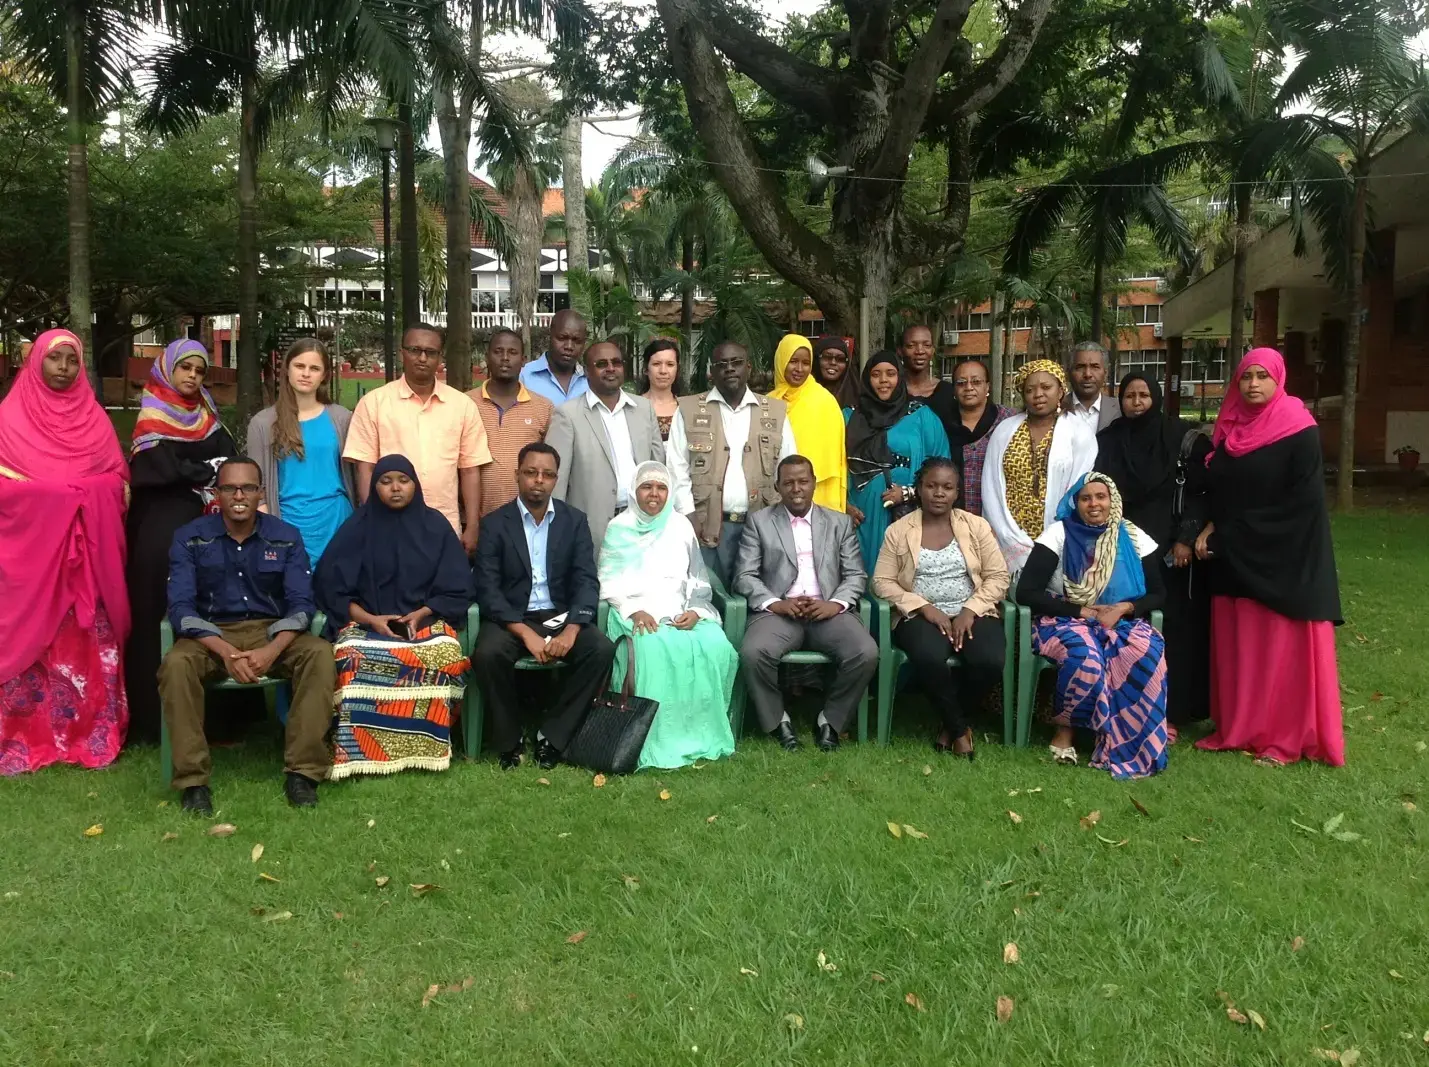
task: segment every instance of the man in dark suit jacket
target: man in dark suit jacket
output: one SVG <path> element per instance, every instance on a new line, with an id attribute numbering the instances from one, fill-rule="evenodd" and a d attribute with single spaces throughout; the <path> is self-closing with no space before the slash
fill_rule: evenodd
<path id="1" fill-rule="evenodd" d="M 559 691 L 536 738 L 535 755 L 542 769 L 553 768 L 580 725 L 594 696 L 608 685 L 615 646 L 595 625 L 600 590 L 586 515 L 550 498 L 558 477 L 560 457 L 552 446 L 537 441 L 524 447 L 518 455 L 517 499 L 485 516 L 474 565 L 481 625 L 471 662 L 491 714 L 492 734 L 503 770 L 518 767 L 522 756 L 521 710 L 516 691 L 515 662 L 527 655 L 541 662 L 564 660 L 568 667 L 559 673 Z"/>
<path id="2" fill-rule="evenodd" d="M 751 617 L 740 653 L 752 699 L 762 727 L 788 751 L 799 746 L 777 682 L 779 662 L 784 654 L 806 647 L 827 654 L 835 663 L 835 674 L 815 730 L 815 745 L 825 752 L 837 749 L 841 733 L 876 671 L 879 650 L 855 611 L 868 582 L 852 523 L 846 515 L 812 504 L 816 477 L 809 459 L 793 454 L 778 463 L 776 486 L 782 502 L 751 514 L 742 537 L 733 589 L 748 599 Z"/>

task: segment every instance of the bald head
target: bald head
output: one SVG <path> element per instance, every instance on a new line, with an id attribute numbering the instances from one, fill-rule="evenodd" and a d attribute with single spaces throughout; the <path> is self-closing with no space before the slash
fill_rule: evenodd
<path id="1" fill-rule="evenodd" d="M 744 346 L 732 341 L 725 341 L 715 347 L 711 363 L 711 379 L 725 400 L 732 406 L 742 399 L 747 389 L 750 367 L 747 351 Z"/>
<path id="2" fill-rule="evenodd" d="M 572 373 L 586 343 L 588 332 L 585 320 L 574 310 L 567 309 L 559 312 L 553 317 L 550 328 L 550 342 L 548 352 L 548 362 L 556 373 L 567 375 Z"/>

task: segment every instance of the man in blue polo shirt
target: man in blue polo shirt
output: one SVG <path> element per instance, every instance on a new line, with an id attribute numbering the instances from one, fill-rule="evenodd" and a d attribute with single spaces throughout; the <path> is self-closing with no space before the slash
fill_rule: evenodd
<path id="1" fill-rule="evenodd" d="M 586 321 L 576 311 L 567 309 L 559 312 L 553 317 L 550 328 L 550 341 L 547 353 L 527 364 L 521 371 L 520 382 L 530 392 L 542 396 L 558 408 L 568 400 L 584 395 L 588 390 L 587 377 L 579 362 L 585 349 L 588 332 Z"/>
<path id="2" fill-rule="evenodd" d="M 176 639 L 159 670 L 159 691 L 172 746 L 173 785 L 182 791 L 182 809 L 206 816 L 214 811 L 209 786 L 211 760 L 204 730 L 204 682 L 223 675 L 246 685 L 267 676 L 291 679 L 293 692 L 286 729 L 285 762 L 287 800 L 296 807 L 315 806 L 317 783 L 326 777 L 332 759 L 324 738 L 332 719 L 335 666 L 332 646 L 308 632 L 315 611 L 309 561 L 298 529 L 258 510 L 264 498 L 259 465 L 250 458 L 234 456 L 220 465 L 217 474 L 218 515 L 207 515 L 178 529 L 171 546 L 167 613 Z"/>

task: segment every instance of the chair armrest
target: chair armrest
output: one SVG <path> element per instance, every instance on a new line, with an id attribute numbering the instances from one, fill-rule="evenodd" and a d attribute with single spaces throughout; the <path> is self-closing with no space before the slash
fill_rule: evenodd
<path id="1" fill-rule="evenodd" d="M 314 617 L 308 631 L 314 636 L 321 636 L 327 624 L 327 618 L 324 612 L 316 611 Z"/>
<path id="2" fill-rule="evenodd" d="M 726 637 L 737 650 L 741 646 L 747 623 L 748 604 L 746 598 L 730 594 L 717 574 L 710 572 L 708 576 L 712 590 L 712 600 L 723 621 Z"/>
<path id="3" fill-rule="evenodd" d="M 170 623 L 167 618 L 161 620 L 160 629 L 160 659 L 169 652 L 173 645 L 174 641 L 174 634 Z"/>
<path id="4" fill-rule="evenodd" d="M 605 633 L 610 609 L 609 602 L 605 600 L 599 600 L 596 618 L 596 627 L 601 633 Z"/>

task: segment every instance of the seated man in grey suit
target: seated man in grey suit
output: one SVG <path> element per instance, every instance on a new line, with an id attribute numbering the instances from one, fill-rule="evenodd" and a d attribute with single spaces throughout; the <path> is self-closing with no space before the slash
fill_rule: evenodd
<path id="1" fill-rule="evenodd" d="M 666 455 L 652 403 L 623 389 L 625 377 L 624 357 L 618 346 L 609 342 L 597 342 L 585 349 L 584 364 L 589 391 L 562 404 L 554 410 L 545 439 L 563 457 L 553 497 L 586 514 L 597 559 L 609 521 L 635 503 L 626 497 L 638 464 L 648 461 L 663 463 Z"/>
<path id="2" fill-rule="evenodd" d="M 816 480 L 811 461 L 796 453 L 778 464 L 776 487 L 782 502 L 751 514 L 741 539 L 733 590 L 747 598 L 752 615 L 740 652 L 750 694 L 762 727 L 787 750 L 798 748 L 798 739 L 784 707 L 778 681 L 779 660 L 789 652 L 806 648 L 824 653 L 834 661 L 835 675 L 815 728 L 815 742 L 823 752 L 837 749 L 840 735 L 876 671 L 879 650 L 855 610 L 868 582 L 853 527 L 848 516 L 811 503 Z"/>

